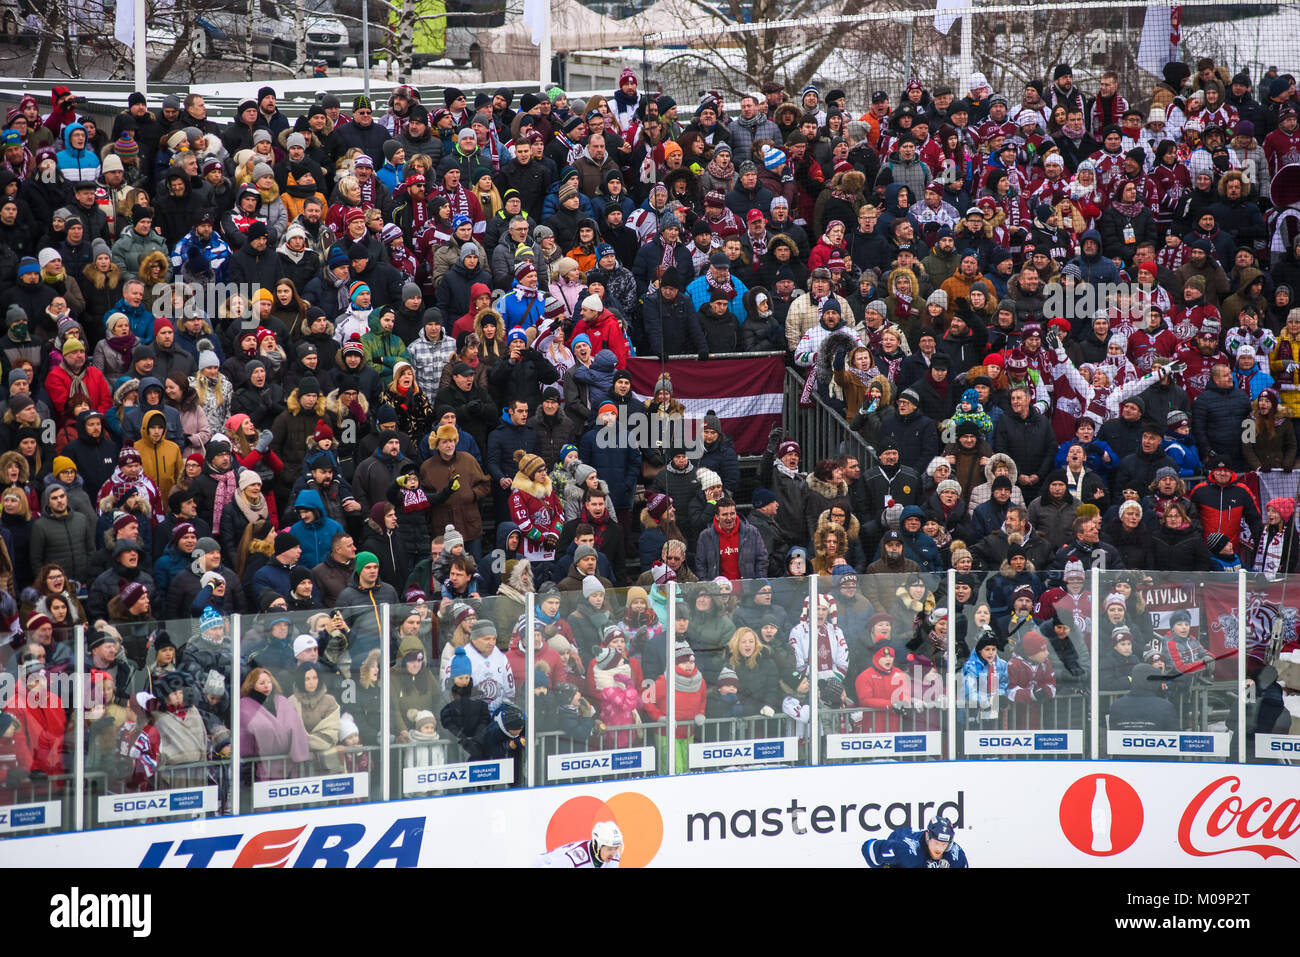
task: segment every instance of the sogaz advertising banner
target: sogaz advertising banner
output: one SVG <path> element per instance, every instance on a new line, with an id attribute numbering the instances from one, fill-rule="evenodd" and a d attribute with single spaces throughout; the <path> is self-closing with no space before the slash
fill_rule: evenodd
<path id="1" fill-rule="evenodd" d="M 594 823 L 613 819 L 625 837 L 621 866 L 715 867 L 781 865 L 864 867 L 861 845 L 901 827 L 920 828 L 938 813 L 950 821 L 972 867 L 1025 866 L 1295 867 L 1300 859 L 1300 778 L 1291 767 L 1218 764 L 986 761 L 755 769 L 593 783 L 306 809 L 44 836 L 15 836 L 0 842 L 0 866 L 292 867 L 455 866 L 472 859 L 496 866 L 532 866 L 541 852 L 590 837 Z M 1008 794 L 1034 794 L 1033 801 L 1008 801 Z"/>

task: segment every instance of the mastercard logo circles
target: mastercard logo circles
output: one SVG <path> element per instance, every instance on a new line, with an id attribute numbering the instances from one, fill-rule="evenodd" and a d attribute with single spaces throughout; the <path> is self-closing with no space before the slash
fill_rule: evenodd
<path id="1" fill-rule="evenodd" d="M 625 841 L 619 866 L 627 868 L 645 867 L 658 852 L 663 840 L 663 820 L 658 808 L 647 796 L 634 792 L 624 792 L 605 800 L 590 796 L 581 796 L 570 799 L 555 810 L 548 823 L 545 841 L 546 850 L 550 851 L 564 844 L 582 840 L 590 840 L 593 826 L 600 821 L 613 821 L 619 828 Z"/>

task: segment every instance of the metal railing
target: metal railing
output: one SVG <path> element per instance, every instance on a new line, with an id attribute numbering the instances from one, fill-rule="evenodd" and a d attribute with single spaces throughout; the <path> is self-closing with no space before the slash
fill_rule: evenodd
<path id="1" fill-rule="evenodd" d="M 505 750 L 499 760 L 474 761 L 441 726 L 440 711 L 431 703 L 442 737 L 434 742 L 398 742 L 393 722 L 397 682 L 388 679 L 405 665 L 392 661 L 392 621 L 409 621 L 409 614 L 381 604 L 377 629 L 368 607 L 356 627 L 368 626 L 379 646 L 380 695 L 368 707 L 351 703 L 346 675 L 338 688 L 342 710 L 369 718 L 363 744 L 315 753 L 302 763 L 285 754 L 240 754 L 245 733 L 238 706 L 229 710 L 231 757 L 184 764 L 162 764 L 142 792 L 127 784 L 128 769 L 105 761 L 97 743 L 89 756 L 86 735 L 69 734 L 61 774 L 36 778 L 0 790 L 0 804 L 16 811 L 7 835 L 118 826 L 139 823 L 573 782 L 615 780 L 776 763 L 805 765 L 932 760 L 1109 759 L 1134 755 L 1109 746 L 1110 711 L 1126 693 L 1098 689 L 1098 655 L 1090 654 L 1085 675 L 1072 679 L 1056 665 L 1056 696 L 1016 702 L 1000 698 L 996 714 L 981 714 L 964 701 L 955 653 L 938 666 L 921 708 L 909 701 L 896 708 L 828 707 L 818 692 L 788 697 L 776 714 L 689 718 L 681 713 L 675 668 L 668 669 L 653 712 L 646 704 L 637 723 L 595 727 L 581 740 L 551 725 L 535 729 L 534 682 L 539 653 L 529 642 L 515 698 L 525 717 L 525 747 Z M 1236 681 L 1178 678 L 1169 697 L 1178 729 L 1169 736 L 1196 739 L 1186 748 L 1143 755 L 1144 760 L 1213 761 L 1286 761 L 1287 747 L 1256 745 L 1253 731 L 1258 710 L 1243 654 L 1227 651 L 1238 673 Z M 1206 575 L 1197 587 L 1216 590 L 1216 618 L 1204 611 L 1201 624 L 1222 626 L 1234 582 L 1238 621 L 1253 622 L 1242 614 L 1249 575 Z M 242 654 L 244 631 L 266 634 L 262 619 L 234 615 L 227 624 L 228 651 L 238 670 L 225 676 L 233 694 L 250 667 Z M 796 612 L 806 590 L 812 618 L 803 634 L 816 634 L 823 580 L 812 576 L 788 582 L 796 589 L 783 603 Z M 79 679 L 63 697 L 69 728 L 85 727 L 90 706 Z M 693 602 L 695 591 L 674 581 L 666 587 L 665 632 L 674 635 L 677 601 Z M 1093 632 L 1079 640 L 1095 650 L 1100 627 L 1099 598 L 1111 585 L 1093 570 Z M 955 620 L 955 573 L 926 576 L 927 590 L 946 589 L 950 621 Z M 1243 647 L 1279 646 L 1277 628 L 1255 623 Z M 534 595 L 526 597 L 523 621 L 537 621 Z M 79 628 L 74 641 L 83 661 L 87 636 Z M 1283 590 L 1271 598 L 1284 611 L 1291 603 Z M 1261 579 L 1250 579 L 1252 588 L 1286 588 Z M 484 599 L 480 615 L 492 618 L 491 599 Z"/>
<path id="2" fill-rule="evenodd" d="M 803 462 L 809 466 L 820 460 L 838 458 L 842 453 L 857 455 L 864 469 L 875 459 L 874 452 L 861 435 L 852 429 L 846 419 L 826 404 L 814 389 L 811 406 L 800 404 L 806 380 L 794 369 L 786 367 L 783 394 L 783 425 L 787 433 L 799 438 Z"/>

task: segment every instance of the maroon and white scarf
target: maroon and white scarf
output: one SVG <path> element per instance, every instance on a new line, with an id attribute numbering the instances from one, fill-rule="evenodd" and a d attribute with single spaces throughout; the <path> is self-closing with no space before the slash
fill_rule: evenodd
<path id="1" fill-rule="evenodd" d="M 224 472 L 211 474 L 216 482 L 216 488 L 214 493 L 213 522 L 213 527 L 219 527 L 222 514 L 224 507 L 234 501 L 238 492 L 236 469 L 229 469 Z"/>
<path id="2" fill-rule="evenodd" d="M 360 190 L 363 208 L 372 208 L 375 204 L 375 185 L 378 181 L 376 177 L 372 174 L 368 179 L 363 182 L 359 177 L 356 177 Z"/>
<path id="3" fill-rule="evenodd" d="M 720 290 L 726 293 L 729 300 L 736 297 L 736 291 L 729 272 L 725 282 L 717 281 L 713 276 L 711 271 L 705 273 L 707 286 L 712 290 Z"/>
<path id="4" fill-rule="evenodd" d="M 471 209 L 468 191 L 462 186 L 458 185 L 455 189 L 449 190 L 444 186 L 440 186 L 436 189 L 435 193 L 446 197 L 449 203 L 450 217 L 453 221 L 457 215 L 464 215 L 472 219 L 474 218 Z"/>
<path id="5" fill-rule="evenodd" d="M 896 300 L 895 315 L 898 319 L 909 320 L 911 306 L 914 298 L 908 293 L 901 292 L 896 289 L 893 294 Z"/>
<path id="6" fill-rule="evenodd" d="M 418 486 L 414 489 L 402 488 L 403 499 L 402 510 L 405 515 L 430 508 L 430 504 L 423 489 Z"/>
<path id="7" fill-rule="evenodd" d="M 663 269 L 675 268 L 676 262 L 675 254 L 678 245 L 674 243 L 669 243 L 661 239 L 663 246 L 663 253 L 660 266 Z"/>

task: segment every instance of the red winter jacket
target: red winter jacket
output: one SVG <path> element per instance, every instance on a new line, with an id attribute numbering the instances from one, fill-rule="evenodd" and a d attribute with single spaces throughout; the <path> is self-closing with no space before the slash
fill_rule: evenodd
<path id="1" fill-rule="evenodd" d="M 1258 541 L 1261 528 L 1260 510 L 1251 492 L 1240 482 L 1237 473 L 1233 472 L 1229 484 L 1221 485 L 1209 479 L 1198 484 L 1189 495 L 1190 501 L 1197 508 L 1202 526 L 1202 535 L 1207 538 L 1215 532 L 1221 532 L 1231 540 L 1235 550 L 1240 551 L 1241 525 L 1243 518 L 1251 531 L 1253 541 Z"/>
<path id="2" fill-rule="evenodd" d="M 546 642 L 540 650 L 535 651 L 534 663 L 545 662 L 549 669 L 549 689 L 554 690 L 560 683 L 571 681 L 563 660 Z M 516 688 L 525 688 L 527 678 L 526 671 L 527 658 L 525 649 L 520 646 L 521 633 L 517 631 L 512 635 L 506 656 L 515 680 Z"/>
<path id="3" fill-rule="evenodd" d="M 6 712 L 18 719 L 21 727 L 15 734 L 24 736 L 31 760 L 28 770 L 37 770 L 49 775 L 63 774 L 65 770 L 64 759 L 64 742 L 66 731 L 66 715 L 61 701 L 51 693 L 47 693 L 47 705 L 42 707 L 28 707 L 26 689 L 20 689 L 5 707 Z"/>
<path id="4" fill-rule="evenodd" d="M 56 368 L 50 371 L 46 377 L 45 384 L 57 422 L 61 426 L 69 424 L 67 408 L 72 388 L 72 374 L 61 364 Z M 106 413 L 112 406 L 112 397 L 111 390 L 102 372 L 88 362 L 83 368 L 81 385 L 89 397 L 92 407 L 100 413 Z"/>
<path id="5" fill-rule="evenodd" d="M 676 693 L 676 721 L 680 723 L 674 736 L 678 739 L 685 739 L 691 736 L 692 730 L 689 724 L 683 725 L 679 722 L 692 722 L 696 716 L 705 714 L 707 691 L 707 686 L 701 677 L 699 688 L 694 691 L 683 690 L 679 683 Z M 660 675 L 653 686 L 653 700 L 647 700 L 648 696 L 643 696 L 647 712 L 653 720 L 659 720 L 667 716 L 667 696 L 666 675 Z M 689 673 L 683 674 L 681 666 L 677 666 L 678 678 L 687 678 L 696 673 L 694 669 Z"/>
<path id="6" fill-rule="evenodd" d="M 1041 664 L 1017 654 L 1008 663 L 1008 696 L 1015 705 L 1015 729 L 1037 729 L 1042 727 L 1042 705 L 1034 700 L 1033 691 L 1042 690 L 1048 699 L 1056 696 L 1056 680 L 1050 659 Z"/>
<path id="7" fill-rule="evenodd" d="M 608 309 L 604 309 L 594 320 L 582 319 L 575 323 L 568 342 L 571 348 L 574 339 L 579 334 L 586 334 L 590 340 L 592 354 L 595 355 L 603 346 L 607 346 L 617 357 L 617 368 L 626 368 L 627 361 L 630 356 L 630 348 L 619 322 Z"/>
<path id="8" fill-rule="evenodd" d="M 910 685 L 905 672 L 893 666 L 888 672 L 883 672 L 874 664 L 860 673 L 855 682 L 855 690 L 859 704 L 871 710 L 864 712 L 860 725 L 860 732 L 892 732 L 901 730 L 901 716 L 890 709 L 891 704 L 898 702 L 911 702 Z"/>

